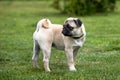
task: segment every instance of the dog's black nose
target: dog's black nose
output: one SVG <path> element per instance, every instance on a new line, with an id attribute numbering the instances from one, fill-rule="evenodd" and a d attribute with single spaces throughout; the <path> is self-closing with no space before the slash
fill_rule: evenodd
<path id="1" fill-rule="evenodd" d="M 72 31 L 72 28 L 68 28 L 68 26 L 67 25 L 63 25 L 62 35 L 63 34 L 65 36 L 72 36 L 71 29 Z"/>

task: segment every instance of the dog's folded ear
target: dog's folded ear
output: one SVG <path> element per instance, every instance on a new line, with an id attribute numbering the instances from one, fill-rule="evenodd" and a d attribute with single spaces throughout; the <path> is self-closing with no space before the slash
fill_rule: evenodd
<path id="1" fill-rule="evenodd" d="M 42 27 L 45 28 L 49 28 L 49 23 L 47 19 L 45 19 L 42 24 Z"/>
<path id="2" fill-rule="evenodd" d="M 82 21 L 78 19 L 73 21 L 76 23 L 75 24 L 79 27 L 82 25 Z"/>

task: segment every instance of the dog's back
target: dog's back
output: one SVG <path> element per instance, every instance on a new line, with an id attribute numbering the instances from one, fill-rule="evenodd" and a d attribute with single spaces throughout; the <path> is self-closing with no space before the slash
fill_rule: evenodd
<path id="1" fill-rule="evenodd" d="M 41 41 L 48 40 L 49 43 L 49 40 L 53 42 L 51 42 L 52 44 L 52 46 L 58 49 L 63 50 L 64 49 L 64 45 L 62 33 L 63 26 L 59 24 L 52 24 L 50 20 L 48 19 L 44 19 L 40 20 L 37 24 L 37 27 L 35 33 L 34 31 L 33 38 L 40 41 L 37 42 Z M 40 36 L 37 36 L 38 35 Z"/>

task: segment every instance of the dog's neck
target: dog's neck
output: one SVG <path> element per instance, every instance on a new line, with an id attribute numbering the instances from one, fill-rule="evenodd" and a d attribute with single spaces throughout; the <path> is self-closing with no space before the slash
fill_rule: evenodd
<path id="1" fill-rule="evenodd" d="M 74 39 L 79 39 L 83 37 L 84 35 L 83 33 L 81 36 L 75 37 L 71 37 Z"/>

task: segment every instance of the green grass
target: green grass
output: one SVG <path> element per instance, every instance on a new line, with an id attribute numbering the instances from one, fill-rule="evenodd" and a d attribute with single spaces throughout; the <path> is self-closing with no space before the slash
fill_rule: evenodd
<path id="1" fill-rule="evenodd" d="M 77 71 L 75 72 L 70 72 L 68 69 L 65 53 L 62 51 L 52 49 L 52 53 L 50 61 L 50 67 L 52 71 L 52 72 L 48 73 L 44 71 L 42 59 L 42 54 L 40 54 L 39 59 L 39 63 L 40 69 L 35 69 L 33 68 L 31 59 L 32 55 L 32 50 L 33 44 L 32 35 L 35 30 L 36 26 L 36 24 L 40 19 L 44 18 L 48 18 L 54 23 L 63 24 L 64 20 L 70 16 L 66 15 L 63 15 L 59 13 L 60 12 L 51 8 L 51 2 L 47 1 L 24 2 L 12 2 L 8 1 L 2 2 L 1 0 L 0 5 L 0 80 L 120 80 L 120 6 L 119 8 L 120 2 L 117 2 L 117 7 L 115 12 L 114 13 L 104 14 L 101 15 L 97 14 L 93 16 L 83 16 L 85 17 L 78 16 L 74 16 L 79 18 L 84 22 L 86 29 L 87 34 L 86 41 L 83 47 L 79 52 L 79 53 L 76 60 L 76 65 Z"/>

